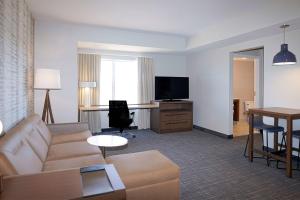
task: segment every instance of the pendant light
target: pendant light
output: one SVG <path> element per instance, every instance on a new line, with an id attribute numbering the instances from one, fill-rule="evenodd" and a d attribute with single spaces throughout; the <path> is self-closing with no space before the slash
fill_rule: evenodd
<path id="1" fill-rule="evenodd" d="M 284 32 L 284 41 L 282 45 L 281 44 L 281 48 L 280 52 L 275 55 L 273 59 L 273 65 L 293 65 L 297 63 L 296 57 L 293 53 L 288 50 L 288 44 L 285 43 L 285 34 L 286 28 L 287 28 L 291 25 L 285 24 L 279 27 L 282 28 Z"/>

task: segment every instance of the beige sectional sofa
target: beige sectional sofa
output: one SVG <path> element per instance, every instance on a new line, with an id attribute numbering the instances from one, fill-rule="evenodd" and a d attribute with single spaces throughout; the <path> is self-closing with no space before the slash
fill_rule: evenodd
<path id="1" fill-rule="evenodd" d="M 160 199 L 164 200 L 173 199 L 179 199 L 179 182 L 180 170 L 178 166 L 159 152 L 155 150 L 121 155 L 111 156 L 104 159 L 99 148 L 88 144 L 86 140 L 91 134 L 86 123 L 48 125 L 46 126 L 38 115 L 34 115 L 22 121 L 8 132 L 4 137 L 0 138 L 0 171 L 4 176 L 29 174 L 36 173 L 42 173 L 46 171 L 63 170 L 107 163 L 114 165 L 126 187 L 126 195 L 128 200 L 143 199 Z"/>

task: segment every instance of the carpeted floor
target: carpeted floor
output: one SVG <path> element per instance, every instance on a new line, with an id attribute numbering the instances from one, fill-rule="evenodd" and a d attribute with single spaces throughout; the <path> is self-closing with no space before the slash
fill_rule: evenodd
<path id="1" fill-rule="evenodd" d="M 294 171 L 294 176 L 292 179 L 285 177 L 285 170 L 275 169 L 275 161 L 270 168 L 266 166 L 266 161 L 262 159 L 255 159 L 253 163 L 248 162 L 243 156 L 243 148 L 247 137 L 241 137 L 233 139 L 225 139 L 196 130 L 190 132 L 186 132 L 165 134 L 157 134 L 149 130 L 144 131 L 133 131 L 138 136 L 134 139 L 130 139 L 128 147 L 125 149 L 114 151 L 107 151 L 107 155 L 119 154 L 142 151 L 146 150 L 157 149 L 180 166 L 181 170 L 181 199 L 185 200 L 226 199 L 261 199 L 266 200 L 270 199 L 275 200 L 296 199 L 300 199 L 300 171 Z"/>

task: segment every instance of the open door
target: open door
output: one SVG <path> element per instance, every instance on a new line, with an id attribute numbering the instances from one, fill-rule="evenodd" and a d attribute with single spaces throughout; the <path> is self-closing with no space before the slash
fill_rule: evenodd
<path id="1" fill-rule="evenodd" d="M 244 51 L 232 53 L 231 58 L 231 94 L 232 102 L 231 106 L 233 107 L 232 117 L 231 125 L 232 123 L 233 136 L 236 137 L 246 135 L 248 135 L 249 131 L 248 116 L 248 110 L 255 107 L 263 107 L 263 49 L 256 49 L 254 50 Z"/>

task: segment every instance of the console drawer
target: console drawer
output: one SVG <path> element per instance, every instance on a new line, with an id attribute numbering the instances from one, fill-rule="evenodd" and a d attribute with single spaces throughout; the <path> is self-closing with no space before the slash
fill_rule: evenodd
<path id="1" fill-rule="evenodd" d="M 185 130 L 191 130 L 192 128 L 192 120 L 182 120 L 178 121 L 161 121 L 160 126 L 161 133 L 162 132 L 169 132 Z"/>
<path id="2" fill-rule="evenodd" d="M 151 111 L 150 118 L 151 116 L 150 126 L 151 130 L 152 130 L 158 133 L 167 133 L 176 132 L 191 131 L 193 128 L 193 102 L 189 101 L 157 101 L 153 103 L 155 103 L 159 107 L 155 109 L 151 109 Z"/>
<path id="3" fill-rule="evenodd" d="M 190 112 L 161 112 L 160 115 L 160 120 L 164 122 L 173 121 L 180 121 L 191 120 L 192 118 L 192 113 Z"/>
<path id="4" fill-rule="evenodd" d="M 161 111 L 166 110 L 191 110 L 192 108 L 192 104 L 182 103 L 184 104 L 178 103 L 172 103 L 174 104 L 170 103 L 169 104 L 167 103 L 163 103 L 159 105 Z"/>

